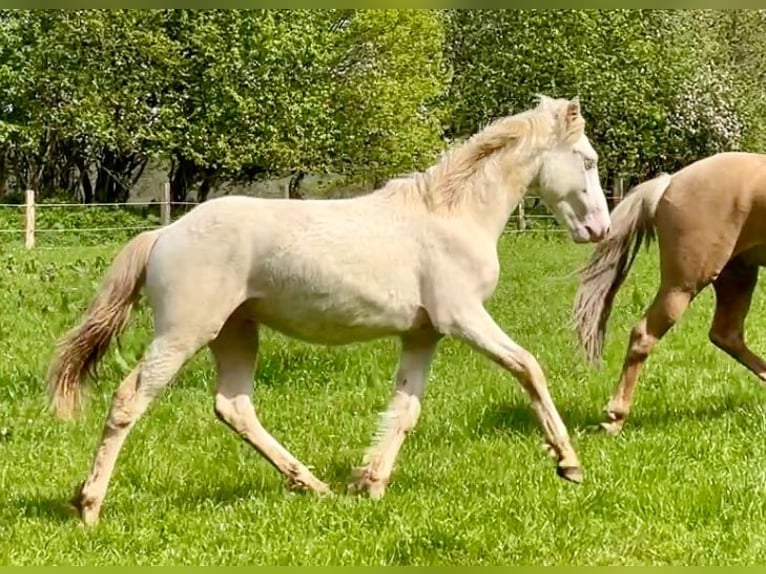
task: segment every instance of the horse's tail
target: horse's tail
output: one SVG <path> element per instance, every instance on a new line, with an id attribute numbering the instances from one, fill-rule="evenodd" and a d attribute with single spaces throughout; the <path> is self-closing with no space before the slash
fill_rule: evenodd
<path id="1" fill-rule="evenodd" d="M 642 243 L 648 247 L 655 235 L 654 220 L 658 202 L 670 184 L 672 175 L 663 174 L 635 187 L 617 206 L 611 214 L 611 231 L 608 237 L 596 245 L 588 263 L 578 270 L 579 284 L 574 303 L 574 326 L 581 346 L 584 350 L 589 361 L 599 366 L 602 353 L 607 323 L 615 296 L 627 276 Z"/>
<path id="2" fill-rule="evenodd" d="M 57 350 L 48 372 L 48 390 L 53 411 L 61 418 L 70 418 L 81 409 L 81 388 L 87 375 L 92 373 L 108 348 L 111 341 L 125 326 L 144 284 L 146 267 L 152 249 L 159 235 L 159 231 L 151 230 L 140 234 L 134 238 L 118 253 L 103 280 L 100 290 L 92 301 L 80 324 L 64 335 L 57 344 Z"/>

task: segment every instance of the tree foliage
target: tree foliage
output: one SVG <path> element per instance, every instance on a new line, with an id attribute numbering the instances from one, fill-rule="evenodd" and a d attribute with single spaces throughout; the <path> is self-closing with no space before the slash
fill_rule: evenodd
<path id="1" fill-rule="evenodd" d="M 365 10 L 57 10 L 49 11 L 7 11 L 0 13 L 0 134 L 5 159 L 22 186 L 55 189 L 85 188 L 84 200 L 120 200 L 149 157 L 168 159 L 174 196 L 182 200 L 191 186 L 201 182 L 202 197 L 219 178 L 251 179 L 259 176 L 334 170 L 340 173 L 378 178 L 422 166 L 441 146 L 438 108 L 430 104 L 446 89 L 440 13 L 431 11 Z M 96 185 L 90 185 L 89 173 L 96 169 Z M 50 178 L 46 170 L 56 169 L 61 174 Z"/>
<path id="2" fill-rule="evenodd" d="M 152 101 L 163 89 L 171 67 L 168 62 L 169 44 L 163 36 L 152 33 L 159 21 L 155 11 L 119 10 L 54 10 L 26 11 L 8 10 L 0 14 L 0 134 L 5 147 L 4 158 L 24 186 L 38 189 L 71 187 L 69 179 L 76 171 L 87 200 L 113 200 L 125 197 L 156 139 L 152 124 Z"/>
<path id="3" fill-rule="evenodd" d="M 603 157 L 602 166 L 608 180 L 621 173 L 641 178 L 661 170 L 670 171 L 710 153 L 756 145 L 764 120 L 757 116 L 765 97 L 762 79 L 765 65 L 763 42 L 752 43 L 766 33 L 762 11 L 667 11 L 645 10 L 521 10 L 483 11 L 455 10 L 449 12 L 449 56 L 454 72 L 449 98 L 452 103 L 451 125 L 455 135 L 467 135 L 495 116 L 529 107 L 534 95 L 540 92 L 581 97 L 591 139 Z M 744 78 L 749 78 L 750 91 L 742 90 Z M 740 25 L 747 18 L 749 26 Z"/>
<path id="4" fill-rule="evenodd" d="M 292 175 L 290 190 L 297 195 L 304 175 L 312 173 L 334 173 L 377 184 L 387 177 L 426 167 L 449 139 L 467 136 L 498 116 L 530 107 L 536 93 L 581 97 L 591 139 L 601 154 L 606 186 L 619 173 L 641 178 L 725 149 L 762 149 L 766 138 L 766 11 L 760 10 L 178 10 L 1 10 L 0 24 L 0 186 L 10 189 L 36 188 L 44 195 L 62 193 L 88 201 L 123 201 L 150 159 L 167 163 L 174 199 L 183 201 L 191 190 L 202 200 L 217 183 Z"/>

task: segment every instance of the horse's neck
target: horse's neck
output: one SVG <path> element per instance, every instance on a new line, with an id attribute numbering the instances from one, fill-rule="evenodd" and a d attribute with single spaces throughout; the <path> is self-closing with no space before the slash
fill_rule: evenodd
<path id="1" fill-rule="evenodd" d="M 465 206 L 467 216 L 473 220 L 477 227 L 491 235 L 493 240 L 498 240 L 504 231 L 511 214 L 523 199 L 533 181 L 536 166 L 529 165 L 520 167 L 502 176 L 489 170 L 483 170 L 472 183 L 474 190 Z"/>

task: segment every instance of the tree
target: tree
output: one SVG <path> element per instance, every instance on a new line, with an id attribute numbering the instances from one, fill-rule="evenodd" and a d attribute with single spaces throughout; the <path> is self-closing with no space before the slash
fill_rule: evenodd
<path id="1" fill-rule="evenodd" d="M 448 56 L 455 71 L 450 93 L 452 135 L 464 136 L 496 116 L 528 108 L 535 93 L 581 97 L 589 135 L 602 157 L 602 172 L 608 185 L 621 172 L 641 179 L 662 170 L 668 172 L 701 155 L 739 145 L 739 118 L 731 90 L 716 88 L 715 82 L 699 82 L 705 58 L 695 46 L 699 41 L 699 25 L 687 11 L 621 10 L 517 10 L 479 11 L 455 10 L 448 12 L 449 29 Z M 728 71 L 714 63 L 707 78 L 724 78 Z M 721 41 L 710 39 L 718 48 Z"/>
<path id="2" fill-rule="evenodd" d="M 248 180 L 269 175 L 293 174 L 293 189 L 307 171 L 330 171 L 375 179 L 421 166 L 441 145 L 437 99 L 446 87 L 441 16 L 437 13 L 417 10 L 329 10 L 173 11 L 167 15 L 168 36 L 182 47 L 183 62 L 169 95 L 162 101 L 160 115 L 168 126 L 166 149 L 170 150 L 173 196 L 181 201 L 191 186 L 201 181 L 200 193 L 203 197 L 211 181 L 222 177 Z"/>
<path id="3" fill-rule="evenodd" d="M 701 155 L 732 149 L 763 150 L 766 143 L 766 93 L 763 88 L 766 80 L 766 10 L 695 10 L 669 13 L 667 27 L 692 56 L 695 64 L 684 79 L 673 115 L 676 139 L 676 155 L 683 160 L 690 161 Z"/>
<path id="4" fill-rule="evenodd" d="M 73 181 L 82 187 L 85 201 L 107 201 L 124 200 L 153 147 L 153 107 L 158 95 L 163 92 L 172 64 L 173 47 L 163 36 L 157 11 L 116 10 L 76 10 L 22 11 L 10 10 L 0 14 L 0 30 L 2 45 L 0 75 L 0 140 L 4 143 L 7 159 L 24 186 L 54 192 L 63 188 L 71 191 Z M 95 181 L 91 181 L 91 166 L 95 167 Z M 73 180 L 74 169 L 79 175 Z"/>
<path id="5" fill-rule="evenodd" d="M 448 64 L 444 56 L 446 37 L 444 15 L 438 11 L 414 10 L 352 10 L 335 25 L 334 49 L 329 62 L 325 66 L 330 75 L 325 80 L 331 87 L 332 115 L 336 128 L 329 155 L 329 167 L 341 173 L 364 176 L 375 184 L 392 175 L 421 168 L 434 161 L 435 153 L 445 147 L 442 136 L 447 120 L 444 99 L 450 78 Z"/>

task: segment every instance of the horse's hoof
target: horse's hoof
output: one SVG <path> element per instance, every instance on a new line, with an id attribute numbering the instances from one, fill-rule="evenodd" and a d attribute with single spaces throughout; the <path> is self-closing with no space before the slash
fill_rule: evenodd
<path id="1" fill-rule="evenodd" d="M 384 496 L 387 484 L 385 481 L 375 479 L 362 469 L 357 469 L 354 473 L 354 480 L 348 486 L 349 492 L 356 494 L 362 494 L 366 493 L 373 500 L 379 500 Z"/>
<path id="2" fill-rule="evenodd" d="M 93 527 L 99 522 L 100 508 L 92 507 L 84 508 L 80 513 L 82 524 L 86 527 Z"/>
<path id="3" fill-rule="evenodd" d="M 308 478 L 296 478 L 290 477 L 288 480 L 288 489 L 293 492 L 310 493 L 321 497 L 330 496 L 333 494 L 328 485 L 314 477 Z"/>
<path id="4" fill-rule="evenodd" d="M 72 507 L 77 511 L 84 526 L 88 527 L 93 526 L 98 523 L 101 509 L 101 504 L 93 500 L 88 500 L 83 493 L 85 482 L 80 482 L 75 488 L 75 494 L 69 501 Z"/>
<path id="5" fill-rule="evenodd" d="M 541 448 L 547 456 L 548 456 L 555 459 L 559 457 L 556 451 L 552 445 L 546 441 L 544 441 L 541 446 Z"/>
<path id="6" fill-rule="evenodd" d="M 612 420 L 600 423 L 599 430 L 609 436 L 614 437 L 618 436 L 621 432 L 623 427 L 623 421 L 615 420 Z"/>
<path id="7" fill-rule="evenodd" d="M 564 479 L 576 484 L 582 483 L 584 477 L 582 468 L 578 466 L 557 466 L 556 471 L 557 475 Z"/>
<path id="8" fill-rule="evenodd" d="M 369 498 L 373 500 L 378 500 L 382 499 L 385 493 L 386 489 L 386 484 L 382 482 L 377 482 L 370 485 L 367 490 Z"/>
<path id="9" fill-rule="evenodd" d="M 313 494 L 321 498 L 327 498 L 335 496 L 329 486 L 324 483 L 321 483 L 321 487 L 313 490 Z"/>

